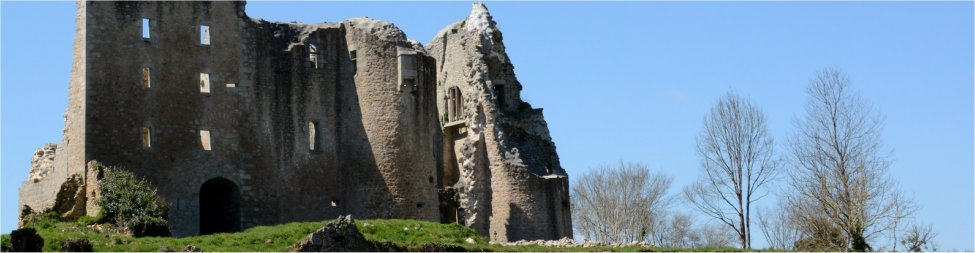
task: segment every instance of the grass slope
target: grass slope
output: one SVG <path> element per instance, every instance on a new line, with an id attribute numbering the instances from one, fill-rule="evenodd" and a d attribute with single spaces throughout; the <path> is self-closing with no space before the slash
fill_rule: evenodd
<path id="1" fill-rule="evenodd" d="M 206 251 L 288 251 L 291 246 L 319 228 L 323 227 L 328 221 L 310 222 L 297 222 L 279 225 L 254 227 L 238 233 L 226 233 L 178 238 L 168 237 L 151 237 L 135 238 L 118 233 L 116 228 L 104 227 L 99 231 L 96 227 L 83 225 L 77 222 L 66 222 L 48 218 L 35 219 L 29 226 L 34 227 L 45 240 L 44 251 L 59 251 L 61 242 L 67 239 L 78 238 L 85 238 L 92 242 L 94 251 L 118 251 L 133 252 L 156 251 L 167 248 L 179 251 L 188 245 L 194 245 Z M 479 236 L 470 228 L 457 224 L 444 224 L 413 220 L 357 220 L 356 225 L 368 240 L 373 242 L 390 243 L 403 250 L 410 251 L 737 251 L 733 248 L 713 249 L 691 249 L 630 247 L 614 248 L 609 247 L 569 248 L 559 248 L 539 246 L 507 246 L 490 244 L 487 239 Z M 1 237 L 4 245 L 10 245 L 9 233 Z M 467 238 L 473 239 L 475 243 L 468 243 Z"/>

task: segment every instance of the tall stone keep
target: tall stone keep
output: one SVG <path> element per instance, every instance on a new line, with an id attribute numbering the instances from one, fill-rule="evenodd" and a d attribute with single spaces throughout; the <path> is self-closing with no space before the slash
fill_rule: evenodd
<path id="1" fill-rule="evenodd" d="M 360 218 L 404 218 L 463 223 L 496 241 L 571 237 L 567 176 L 561 167 L 542 114 L 520 99 L 521 87 L 505 54 L 500 32 L 484 6 L 476 3 L 469 18 L 446 27 L 426 48 L 389 22 L 359 17 L 335 23 L 276 23 L 247 17 L 244 2 L 78 2 L 77 30 L 64 137 L 59 145 L 49 144 L 35 153 L 30 177 L 20 188 L 20 204 L 36 211 L 54 210 L 75 215 L 98 213 L 91 161 L 127 170 L 147 179 L 172 206 L 168 217 L 174 234 L 180 236 L 239 230 L 252 226 L 329 219 L 345 213 Z"/>
<path id="2" fill-rule="evenodd" d="M 551 238 L 572 237 L 567 175 L 561 166 L 541 110 L 537 109 L 521 99 L 522 85 L 518 82 L 502 41 L 502 34 L 486 7 L 480 3 L 474 3 L 470 16 L 441 30 L 427 46 L 427 51 L 437 60 L 437 93 L 442 102 L 438 106 L 443 121 L 444 151 L 445 160 L 441 185 L 448 192 L 447 196 L 455 195 L 458 202 L 446 204 L 444 209 L 452 211 L 456 209 L 456 217 L 482 234 L 487 234 L 495 241 L 509 241 L 527 238 Z"/>

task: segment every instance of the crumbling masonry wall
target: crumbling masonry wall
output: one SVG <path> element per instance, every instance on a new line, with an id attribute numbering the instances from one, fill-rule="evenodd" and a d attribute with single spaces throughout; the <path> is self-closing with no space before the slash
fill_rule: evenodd
<path id="1" fill-rule="evenodd" d="M 504 50 L 501 32 L 483 4 L 475 3 L 469 17 L 444 28 L 428 45 L 427 51 L 437 59 L 438 94 L 443 100 L 438 105 L 448 122 L 444 123 L 445 171 L 442 175 L 460 175 L 454 184 L 443 184 L 443 188 L 456 193 L 456 199 L 448 198 L 444 201 L 457 201 L 459 220 L 495 241 L 510 241 L 524 239 L 556 239 L 572 236 L 571 219 L 569 214 L 568 179 L 560 164 L 540 109 L 534 109 L 520 98 L 521 85 L 514 75 L 514 68 Z M 452 89 L 459 89 L 462 95 L 462 118 L 451 123 Z"/>
<path id="2" fill-rule="evenodd" d="M 21 186 L 20 204 L 39 211 L 55 208 L 74 215 L 97 213 L 97 187 L 89 161 L 129 170 L 151 182 L 171 206 L 169 217 L 172 232 L 179 237 L 201 232 L 201 195 L 207 182 L 221 182 L 239 195 L 232 226 L 242 228 L 295 221 L 323 220 L 347 213 L 359 218 L 404 218 L 445 221 L 444 199 L 462 209 L 461 221 L 496 240 L 555 239 L 572 235 L 567 211 L 558 208 L 567 202 L 568 186 L 539 109 L 532 109 L 518 97 L 520 89 L 510 63 L 486 56 L 505 53 L 498 37 L 485 43 L 480 30 L 467 30 L 457 39 L 471 44 L 450 47 L 422 46 L 389 22 L 364 18 L 321 24 L 276 23 L 247 17 L 244 2 L 78 2 L 77 35 L 63 142 L 40 149 L 30 179 Z M 442 117 L 445 85 L 464 88 L 464 112 L 453 126 Z M 509 83 L 509 90 L 499 107 L 491 79 Z M 451 186 L 444 186 L 444 172 L 455 169 Z"/>
<path id="3" fill-rule="evenodd" d="M 28 206 L 35 211 L 42 211 L 54 208 L 57 196 L 62 184 L 73 174 L 84 174 L 86 145 L 85 126 L 86 121 L 85 110 L 86 84 L 85 80 L 86 72 L 85 58 L 86 40 L 86 4 L 78 2 L 77 7 L 75 39 L 73 45 L 73 59 L 71 74 L 68 89 L 68 105 L 64 114 L 65 126 L 60 144 L 46 146 L 38 149 L 32 162 L 31 175 L 29 179 L 22 184 L 18 193 L 18 207 Z M 41 160 L 40 156 L 45 156 Z"/>

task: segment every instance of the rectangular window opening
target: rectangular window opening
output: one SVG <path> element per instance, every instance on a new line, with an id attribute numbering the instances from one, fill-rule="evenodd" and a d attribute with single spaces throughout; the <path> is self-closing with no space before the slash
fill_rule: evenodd
<path id="1" fill-rule="evenodd" d="M 417 65 L 416 62 L 416 52 L 410 51 L 403 51 L 405 52 L 400 52 L 397 61 L 400 81 L 399 82 L 399 87 L 397 87 L 397 91 L 401 91 L 406 88 L 412 92 L 416 92 Z"/>
<path id="2" fill-rule="evenodd" d="M 143 127 L 141 132 L 142 138 L 142 143 L 144 148 L 151 148 L 152 143 L 151 142 L 151 138 L 152 132 L 151 127 Z"/>
<path id="3" fill-rule="evenodd" d="M 318 51 L 316 46 L 311 44 L 309 44 L 309 60 L 311 67 L 316 69 L 319 68 L 318 63 Z"/>
<path id="4" fill-rule="evenodd" d="M 211 151 L 211 144 L 210 131 L 208 130 L 200 130 L 199 132 L 200 136 L 201 144 L 202 149 L 206 151 Z"/>
<path id="5" fill-rule="evenodd" d="M 146 88 L 150 88 L 151 84 L 151 75 L 150 68 L 146 67 L 143 67 L 142 70 L 142 78 L 143 86 Z"/>
<path id="6" fill-rule="evenodd" d="M 205 25 L 201 25 L 200 28 L 200 44 L 203 45 L 210 45 L 210 30 L 209 26 Z"/>
<path id="7" fill-rule="evenodd" d="M 350 50 L 350 56 L 352 67 L 352 71 L 354 75 L 357 71 L 357 54 L 356 50 L 352 50 L 351 52 Z"/>
<path id="8" fill-rule="evenodd" d="M 226 86 L 228 88 L 236 88 L 237 86 L 237 84 L 235 83 L 227 83 Z"/>
<path id="9" fill-rule="evenodd" d="M 321 136 L 320 132 L 319 123 L 315 121 L 309 121 L 308 125 L 309 129 L 308 128 L 309 134 L 309 150 L 314 151 L 321 151 Z"/>
<path id="10" fill-rule="evenodd" d="M 411 91 L 415 91 L 416 86 L 417 70 L 417 63 L 416 54 L 412 52 L 401 52 L 398 56 L 398 71 L 400 78 L 400 85 L 397 90 L 401 91 L 404 89 L 408 89 Z"/>
<path id="11" fill-rule="evenodd" d="M 150 19 L 146 18 L 142 18 L 142 38 L 145 39 L 149 39 L 150 37 Z"/>
<path id="12" fill-rule="evenodd" d="M 447 99 L 447 103 L 448 121 L 451 122 L 463 119 L 462 117 L 463 113 L 463 97 L 461 92 L 458 87 L 452 87 L 448 89 Z"/>
<path id="13" fill-rule="evenodd" d="M 208 73 L 200 73 L 200 92 L 203 93 L 210 93 L 210 78 Z"/>

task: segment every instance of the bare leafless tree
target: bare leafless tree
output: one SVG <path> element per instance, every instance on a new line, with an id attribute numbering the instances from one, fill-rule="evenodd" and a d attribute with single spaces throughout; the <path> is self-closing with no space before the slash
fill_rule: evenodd
<path id="1" fill-rule="evenodd" d="M 664 246 L 668 244 L 669 237 L 674 233 L 670 228 L 670 223 L 673 212 L 665 210 L 661 210 L 655 213 L 650 226 L 650 232 L 646 241 L 653 243 L 656 245 Z"/>
<path id="2" fill-rule="evenodd" d="M 903 235 L 900 243 L 904 246 L 906 250 L 914 252 L 929 251 L 938 251 L 937 244 L 933 241 L 937 234 L 930 225 L 921 226 L 916 224 L 909 228 L 904 236 Z"/>
<path id="3" fill-rule="evenodd" d="M 651 173 L 646 165 L 637 163 L 625 163 L 621 161 L 618 166 L 605 166 L 588 172 L 578 178 L 571 188 L 571 209 L 576 232 L 586 238 L 606 242 L 621 242 L 644 241 L 650 236 L 656 218 L 671 201 L 666 195 L 673 179 L 660 173 Z"/>
<path id="4" fill-rule="evenodd" d="M 764 195 L 763 187 L 774 176 L 777 166 L 776 161 L 773 157 L 773 139 L 768 135 L 765 117 L 761 110 L 733 92 L 729 92 L 718 101 L 704 121 L 704 128 L 697 140 L 697 151 L 701 159 L 702 176 L 693 184 L 684 189 L 684 195 L 686 199 L 705 214 L 718 220 L 735 231 L 739 238 L 741 249 L 750 248 L 751 237 L 750 222 L 750 213 L 752 204 Z"/>
<path id="5" fill-rule="evenodd" d="M 729 247 L 735 245 L 738 238 L 736 234 L 726 228 L 724 224 L 706 224 L 699 227 L 698 230 L 701 237 L 699 247 L 713 248 Z"/>
<path id="6" fill-rule="evenodd" d="M 798 220 L 807 221 L 825 218 L 827 222 L 823 226 L 839 228 L 847 250 L 863 251 L 872 249 L 868 242 L 879 234 L 896 228 L 898 221 L 913 214 L 914 203 L 906 199 L 897 190 L 896 185 L 888 176 L 886 171 L 890 163 L 882 148 L 880 134 L 883 117 L 856 92 L 852 89 L 848 76 L 839 70 L 823 70 L 812 80 L 807 90 L 810 99 L 806 107 L 806 116 L 794 122 L 797 131 L 790 140 L 791 156 L 791 186 L 794 190 L 786 200 Z"/>
<path id="7" fill-rule="evenodd" d="M 730 230 L 723 224 L 717 224 L 713 223 L 700 225 L 696 225 L 694 218 L 691 214 L 682 212 L 673 211 L 663 213 L 657 220 L 656 229 L 650 241 L 659 246 L 674 248 L 693 248 L 697 247 L 712 248 L 735 246 L 738 239 L 736 234 Z"/>
<path id="8" fill-rule="evenodd" d="M 778 208 L 772 209 L 759 209 L 758 214 L 760 228 L 768 244 L 770 249 L 783 250 L 795 250 L 795 242 L 800 239 L 801 232 L 796 223 L 790 216 L 791 213 L 784 209 L 787 207 L 779 206 Z"/>
<path id="9" fill-rule="evenodd" d="M 700 239 L 700 233 L 694 229 L 694 218 L 689 214 L 681 212 L 673 212 L 665 215 L 660 218 L 663 227 L 658 232 L 659 240 L 653 242 L 661 246 L 677 248 L 689 248 L 698 246 Z"/>

